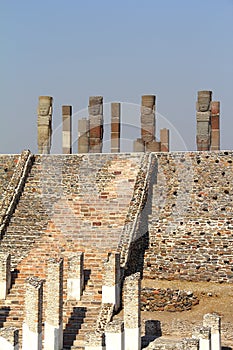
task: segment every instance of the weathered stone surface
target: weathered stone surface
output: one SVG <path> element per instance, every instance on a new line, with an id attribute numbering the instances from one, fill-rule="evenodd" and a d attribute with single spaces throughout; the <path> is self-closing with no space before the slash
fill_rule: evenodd
<path id="1" fill-rule="evenodd" d="M 161 150 L 161 142 L 160 142 L 153 140 L 154 141 L 147 142 L 146 145 L 146 151 L 149 152 L 160 152 Z"/>
<path id="2" fill-rule="evenodd" d="M 136 152 L 145 152 L 145 142 L 141 139 L 140 138 L 136 139 L 133 143 L 133 151 Z"/>
<path id="3" fill-rule="evenodd" d="M 89 124 L 89 120 L 86 119 L 88 118 L 83 118 L 78 120 L 78 153 L 88 153 L 89 151 L 89 128 L 90 128 Z"/>
<path id="4" fill-rule="evenodd" d="M 220 102 L 218 101 L 212 101 L 211 104 L 211 145 L 210 150 L 216 151 L 220 149 Z"/>
<path id="5" fill-rule="evenodd" d="M 199 303 L 198 297 L 194 296 L 192 292 L 188 292 L 179 290 L 165 289 L 161 289 L 143 288 L 141 292 L 141 311 L 161 311 L 178 312 L 190 310 L 193 308 L 191 307 Z"/>
<path id="6" fill-rule="evenodd" d="M 197 114 L 196 112 L 197 124 L 197 134 L 196 138 L 197 144 L 197 150 L 200 151 L 206 151 L 210 150 L 211 140 L 211 108 L 212 92 L 210 91 L 198 91 L 198 96 L 196 106 Z"/>
<path id="7" fill-rule="evenodd" d="M 101 153 L 102 151 L 103 129 L 103 97 L 101 96 L 91 96 L 89 99 L 89 108 L 88 106 L 89 114 L 89 152 L 92 153 Z"/>
<path id="8" fill-rule="evenodd" d="M 169 129 L 164 128 L 160 130 L 160 136 L 161 148 L 161 152 L 169 152 L 169 141 L 170 143 L 169 134 Z"/>
<path id="9" fill-rule="evenodd" d="M 121 108 L 120 103 L 114 102 L 116 103 L 111 103 L 111 152 L 113 153 L 120 152 L 120 125 L 121 121 L 120 116 Z"/>
<path id="10" fill-rule="evenodd" d="M 158 154 L 158 171 L 153 195 L 152 214 L 149 220 L 150 247 L 146 252 L 144 263 L 144 276 L 152 278 L 173 279 L 178 279 L 194 281 L 233 282 L 233 276 L 231 263 L 232 259 L 233 243 L 232 239 L 233 229 L 232 213 L 233 209 L 232 175 L 233 167 L 233 152 L 190 152 L 182 153 Z"/>
<path id="11" fill-rule="evenodd" d="M 63 126 L 62 135 L 62 153 L 65 154 L 71 154 L 72 152 L 72 106 L 62 106 L 62 122 Z"/>
<path id="12" fill-rule="evenodd" d="M 150 142 L 154 140 L 155 138 L 155 101 L 156 97 L 153 95 L 144 95 L 143 97 L 142 95 L 141 108 L 141 137 L 144 142 Z"/>

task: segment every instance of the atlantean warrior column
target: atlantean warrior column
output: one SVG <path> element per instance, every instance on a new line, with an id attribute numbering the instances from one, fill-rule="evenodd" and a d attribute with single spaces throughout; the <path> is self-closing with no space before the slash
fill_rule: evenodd
<path id="1" fill-rule="evenodd" d="M 102 153 L 102 149 L 103 129 L 103 97 L 101 96 L 93 96 L 89 98 L 89 121 L 90 125 L 89 140 L 89 152 L 92 153 Z"/>
<path id="2" fill-rule="evenodd" d="M 198 91 L 198 99 L 196 105 L 197 130 L 197 134 L 196 138 L 197 144 L 197 150 L 200 151 L 206 151 L 210 150 L 210 145 L 211 139 L 210 141 L 211 131 L 211 106 L 212 92 L 210 91 Z"/>
<path id="3" fill-rule="evenodd" d="M 40 96 L 39 98 L 38 113 L 38 153 L 41 154 L 49 154 L 50 152 L 51 147 L 52 127 L 52 106 L 53 98 L 49 96 Z"/>

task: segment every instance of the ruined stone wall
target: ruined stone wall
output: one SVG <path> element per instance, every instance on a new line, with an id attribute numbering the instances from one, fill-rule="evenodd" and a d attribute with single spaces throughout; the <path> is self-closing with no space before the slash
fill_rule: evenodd
<path id="1" fill-rule="evenodd" d="M 233 282 L 233 270 L 232 266 L 233 256 L 233 222 L 232 218 L 233 206 L 233 152 L 196 152 L 180 153 L 158 154 L 158 170 L 156 182 L 154 186 L 152 214 L 149 220 L 149 248 L 146 253 L 144 264 L 144 276 L 151 278 L 176 279 L 181 279 L 195 281 Z"/>

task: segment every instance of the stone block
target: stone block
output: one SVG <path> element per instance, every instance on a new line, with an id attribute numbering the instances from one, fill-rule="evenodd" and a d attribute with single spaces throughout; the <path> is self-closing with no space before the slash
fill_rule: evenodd
<path id="1" fill-rule="evenodd" d="M 154 140 L 153 141 L 146 143 L 146 151 L 149 152 L 160 152 L 161 150 L 161 142 L 158 142 Z"/>
<path id="2" fill-rule="evenodd" d="M 22 350 L 42 350 L 42 320 L 43 298 L 43 281 L 36 277 L 31 277 L 26 280 L 25 307 L 23 327 L 23 339 Z"/>
<path id="3" fill-rule="evenodd" d="M 124 314 L 125 336 L 125 350 L 141 350 L 141 329 L 140 320 L 141 322 L 140 306 L 141 284 L 140 273 L 136 273 L 132 275 L 125 278 L 125 282 L 124 297 Z"/>
<path id="4" fill-rule="evenodd" d="M 220 123 L 219 116 L 215 115 L 212 115 L 211 118 L 211 126 L 212 130 L 219 130 L 220 128 Z"/>
<path id="5" fill-rule="evenodd" d="M 45 333 L 44 350 L 61 350 L 63 347 L 63 283 L 63 259 L 50 258 L 48 261 L 47 274 L 46 282 L 47 286 L 46 293 L 45 326 Z"/>
<path id="6" fill-rule="evenodd" d="M 145 144 L 143 140 L 139 138 L 137 139 L 133 142 L 133 151 L 136 152 L 145 152 Z"/>
<path id="7" fill-rule="evenodd" d="M 220 102 L 218 101 L 212 101 L 211 104 L 211 114 L 212 116 L 216 115 L 219 116 L 220 112 Z"/>
<path id="8" fill-rule="evenodd" d="M 6 297 L 10 289 L 11 285 L 11 255 L 8 253 L 0 253 L 0 300 L 2 300 L 6 299 Z"/>

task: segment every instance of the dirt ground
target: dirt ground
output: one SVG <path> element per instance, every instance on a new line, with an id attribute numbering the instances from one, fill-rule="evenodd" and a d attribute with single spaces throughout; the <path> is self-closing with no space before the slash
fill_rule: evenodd
<path id="1" fill-rule="evenodd" d="M 141 314 L 143 322 L 147 320 L 159 320 L 162 326 L 161 328 L 163 336 L 163 326 L 164 324 L 165 332 L 171 337 L 178 338 L 183 332 L 187 336 L 191 336 L 193 328 L 194 327 L 202 324 L 203 315 L 207 313 L 211 313 L 215 312 L 221 316 L 222 330 L 223 335 L 222 338 L 222 346 L 233 350 L 233 285 L 207 282 L 201 282 L 171 281 L 144 279 L 142 281 L 142 287 L 179 289 L 179 290 L 192 291 L 196 297 L 197 296 L 199 300 L 199 304 L 194 306 L 189 311 L 177 312 L 158 311 L 154 312 L 142 312 Z M 189 330 L 186 332 L 186 325 Z M 223 336 L 225 332 L 228 336 Z"/>

